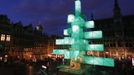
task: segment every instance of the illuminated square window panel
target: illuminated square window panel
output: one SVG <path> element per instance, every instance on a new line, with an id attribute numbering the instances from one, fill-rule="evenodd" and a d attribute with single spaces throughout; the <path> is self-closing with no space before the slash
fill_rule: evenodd
<path id="1" fill-rule="evenodd" d="M 91 31 L 89 32 L 85 32 L 84 37 L 87 39 L 97 39 L 102 38 L 102 31 Z"/>
<path id="2" fill-rule="evenodd" d="M 85 27 L 88 28 L 94 28 L 94 21 L 88 21 L 85 23 Z"/>
<path id="3" fill-rule="evenodd" d="M 91 44 L 89 45 L 88 45 L 86 50 L 93 51 L 104 51 L 104 45 L 102 44 Z"/>
<path id="4" fill-rule="evenodd" d="M 88 64 L 94 65 L 105 66 L 110 67 L 114 67 L 114 59 L 110 58 L 105 58 L 97 57 L 93 57 L 85 56 L 84 59 L 83 63 Z"/>

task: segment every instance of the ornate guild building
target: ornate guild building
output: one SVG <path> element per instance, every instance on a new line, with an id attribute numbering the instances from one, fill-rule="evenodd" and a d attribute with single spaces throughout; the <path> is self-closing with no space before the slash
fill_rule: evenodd
<path id="1" fill-rule="evenodd" d="M 104 31 L 104 37 L 101 41 L 95 40 L 97 41 L 91 41 L 93 42 L 104 43 L 105 45 L 106 52 L 98 54 L 99 55 L 104 55 L 105 57 L 124 58 L 131 57 L 133 56 L 134 58 L 134 15 L 126 16 L 122 16 L 118 1 L 119 0 L 114 0 L 113 16 L 113 18 L 104 19 L 100 20 L 95 20 L 96 26 L 97 24 L 96 29 L 100 29 L 100 30 Z M 87 52 L 90 53 L 92 52 Z"/>

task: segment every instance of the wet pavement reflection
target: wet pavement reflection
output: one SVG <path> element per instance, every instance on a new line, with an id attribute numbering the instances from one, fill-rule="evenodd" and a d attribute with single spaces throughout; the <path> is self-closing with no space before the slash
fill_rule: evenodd
<path id="1" fill-rule="evenodd" d="M 15 63 L 17 62 L 13 63 L 15 62 L 11 63 L 6 63 L 0 62 L 0 75 L 45 75 L 46 72 L 47 74 L 48 75 L 59 75 L 59 72 L 60 73 L 57 68 L 57 66 L 62 65 L 58 63 L 61 63 L 57 61 L 53 61 L 47 62 L 47 63 L 43 61 L 44 62 L 32 63 L 27 63 L 19 62 Z M 91 69 L 93 69 L 93 71 L 89 73 L 93 73 L 90 75 L 107 75 L 107 74 L 102 74 L 108 72 L 108 74 L 109 75 L 133 75 L 134 73 L 134 66 L 130 65 L 131 63 L 129 65 L 129 61 L 125 60 L 115 60 L 115 67 L 113 68 L 102 67 L 98 66 L 99 67 L 95 66 L 94 68 L 90 68 L 89 70 L 91 71 Z M 43 69 L 42 66 L 43 65 L 47 67 L 47 69 Z M 94 71 L 94 69 L 95 69 L 97 70 Z M 64 74 L 60 74 L 61 75 L 62 75 Z M 41 72 L 42 71 L 44 72 Z"/>
<path id="2" fill-rule="evenodd" d="M 33 71 L 34 72 L 33 70 L 33 66 L 29 65 L 27 65 L 27 73 L 26 71 L 27 75 L 34 75 Z"/>

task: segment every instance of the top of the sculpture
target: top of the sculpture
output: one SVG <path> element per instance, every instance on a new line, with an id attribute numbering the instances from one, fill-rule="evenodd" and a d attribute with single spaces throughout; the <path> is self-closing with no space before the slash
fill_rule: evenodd
<path id="1" fill-rule="evenodd" d="M 75 15 L 78 16 L 81 14 L 81 4 L 80 0 L 76 0 L 75 3 Z"/>

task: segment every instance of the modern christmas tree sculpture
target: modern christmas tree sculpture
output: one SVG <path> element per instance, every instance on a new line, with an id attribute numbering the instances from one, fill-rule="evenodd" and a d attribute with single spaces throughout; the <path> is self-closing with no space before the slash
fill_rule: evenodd
<path id="1" fill-rule="evenodd" d="M 70 69 L 78 70 L 82 68 L 81 67 L 80 63 L 87 64 L 97 65 L 104 66 L 113 67 L 114 65 L 114 60 L 111 58 L 104 58 L 92 56 L 86 56 L 86 51 L 103 51 L 104 49 L 104 45 L 102 44 L 89 44 L 91 38 L 92 39 L 98 39 L 102 38 L 102 31 L 94 31 L 84 32 L 84 30 L 88 28 L 88 29 L 93 28 L 94 28 L 94 21 L 85 21 L 81 14 L 81 4 L 80 0 L 76 0 L 75 3 L 75 15 L 72 14 L 68 15 L 68 19 L 67 20 L 70 28 L 64 30 L 64 35 L 65 35 L 64 39 L 57 39 L 56 41 L 56 45 L 68 45 L 72 46 L 68 49 L 55 49 L 53 50 L 53 54 L 64 55 L 65 60 L 66 59 L 70 59 Z M 89 43 L 88 41 L 89 39 Z"/>

